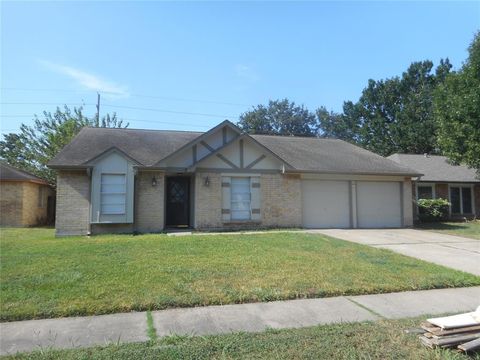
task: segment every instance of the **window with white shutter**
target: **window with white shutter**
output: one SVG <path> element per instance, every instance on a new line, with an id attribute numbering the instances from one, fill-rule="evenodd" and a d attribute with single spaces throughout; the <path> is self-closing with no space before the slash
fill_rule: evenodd
<path id="1" fill-rule="evenodd" d="M 231 204 L 230 208 L 231 218 L 232 221 L 242 221 L 251 219 L 251 200 L 250 181 L 250 177 L 231 177 Z"/>
<path id="2" fill-rule="evenodd" d="M 121 215 L 126 213 L 126 174 L 101 174 L 100 201 L 100 211 L 102 215 Z"/>

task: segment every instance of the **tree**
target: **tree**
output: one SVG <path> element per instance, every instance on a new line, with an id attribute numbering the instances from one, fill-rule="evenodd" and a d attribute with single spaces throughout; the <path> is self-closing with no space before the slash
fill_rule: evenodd
<path id="1" fill-rule="evenodd" d="M 455 163 L 463 163 L 480 172 L 480 32 L 477 32 L 468 50 L 470 55 L 459 71 L 448 74 L 444 83 L 439 86 L 434 97 L 434 112 L 436 121 L 438 125 L 438 144 L 443 153 Z"/>
<path id="2" fill-rule="evenodd" d="M 377 81 L 370 79 L 359 100 L 355 103 L 348 101 L 344 103 L 342 116 L 326 117 L 321 107 L 317 112 L 320 124 L 320 131 L 324 134 L 355 142 L 368 149 L 383 155 L 389 155 L 395 152 L 414 153 L 428 153 L 436 151 L 436 140 L 435 135 L 436 127 L 433 115 L 433 93 L 438 83 L 442 83 L 450 70 L 451 66 L 448 60 L 442 60 L 434 73 L 432 72 L 433 66 L 432 61 L 413 62 L 401 76 Z"/>
<path id="3" fill-rule="evenodd" d="M 44 119 L 40 119 L 35 114 L 34 123 L 31 127 L 22 123 L 19 134 L 11 133 L 3 135 L 3 139 L 0 143 L 0 157 L 13 166 L 30 172 L 48 181 L 52 184 L 55 184 L 55 173 L 45 165 L 85 126 L 100 127 L 123 127 L 123 121 L 117 119 L 116 114 L 110 115 L 108 114 L 98 121 L 96 118 L 90 119 L 84 115 L 82 107 L 71 110 L 65 105 L 63 112 L 59 107 L 54 113 L 44 112 Z"/>
<path id="4" fill-rule="evenodd" d="M 335 138 L 344 140 L 355 143 L 358 142 L 358 131 L 359 133 L 358 125 L 355 121 L 351 122 L 355 117 L 337 113 L 328 110 L 322 106 L 316 110 L 316 114 L 318 121 L 320 130 L 320 134 L 322 137 Z M 351 102 L 349 105 L 344 107 L 344 112 L 352 111 L 349 106 L 354 106 Z"/>
<path id="5" fill-rule="evenodd" d="M 274 101 L 270 100 L 267 106 L 259 105 L 248 111 L 240 115 L 238 126 L 248 133 L 255 134 L 282 135 L 311 136 L 316 136 L 318 127 L 315 114 L 311 112 L 302 105 L 298 106 L 286 99 Z"/>

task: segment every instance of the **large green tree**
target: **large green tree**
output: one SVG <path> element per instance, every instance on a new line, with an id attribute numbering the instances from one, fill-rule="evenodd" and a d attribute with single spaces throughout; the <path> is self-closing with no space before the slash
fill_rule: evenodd
<path id="1" fill-rule="evenodd" d="M 442 61 L 434 73 L 432 61 L 413 62 L 401 77 L 395 77 L 383 80 L 369 80 L 367 87 L 363 90 L 360 98 L 356 103 L 349 101 L 344 103 L 342 115 L 326 116 L 324 109 L 320 108 L 317 112 L 320 124 L 320 132 L 327 136 L 331 136 L 354 142 L 368 149 L 383 155 L 389 155 L 395 152 L 414 153 L 428 153 L 436 151 L 436 125 L 433 115 L 433 94 L 436 86 L 444 81 L 446 76 L 450 72 L 451 65 L 448 60 Z"/>
<path id="2" fill-rule="evenodd" d="M 248 133 L 255 134 L 282 135 L 311 136 L 316 136 L 318 127 L 316 116 L 302 105 L 300 106 L 286 99 L 281 100 L 270 100 L 268 105 L 258 105 L 251 110 L 241 114 L 238 126 Z"/>
<path id="3" fill-rule="evenodd" d="M 438 124 L 438 144 L 443 153 L 456 163 L 464 163 L 480 172 L 480 32 L 477 32 L 468 50 L 470 55 L 459 71 L 450 73 L 446 78 L 445 82 L 438 87 L 434 100 L 435 118 Z"/>
<path id="4" fill-rule="evenodd" d="M 58 107 L 54 113 L 44 111 L 42 119 L 35 115 L 34 121 L 33 125 L 22 124 L 19 133 L 12 133 L 4 134 L 3 139 L 0 143 L 0 158 L 12 165 L 16 167 L 30 172 L 49 181 L 51 184 L 55 184 L 55 173 L 45 165 L 85 126 L 98 127 L 124 127 L 123 121 L 117 118 L 116 114 L 108 114 L 99 119 L 85 116 L 81 107 L 72 110 L 65 106 L 63 110 Z"/>

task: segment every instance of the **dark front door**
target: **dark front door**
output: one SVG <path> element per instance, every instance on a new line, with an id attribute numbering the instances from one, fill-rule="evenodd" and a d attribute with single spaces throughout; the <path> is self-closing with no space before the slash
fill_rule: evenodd
<path id="1" fill-rule="evenodd" d="M 174 226 L 189 227 L 190 200 L 189 198 L 190 184 L 190 177 L 167 177 L 166 202 L 166 226 Z"/>

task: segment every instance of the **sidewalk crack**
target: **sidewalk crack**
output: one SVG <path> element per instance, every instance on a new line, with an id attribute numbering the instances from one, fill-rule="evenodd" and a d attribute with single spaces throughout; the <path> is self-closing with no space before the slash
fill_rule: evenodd
<path id="1" fill-rule="evenodd" d="M 372 314 L 381 318 L 382 319 L 387 319 L 386 317 L 380 314 L 372 309 L 371 309 L 356 301 L 349 297 L 344 297 L 348 300 L 358 306 L 366 310 Z"/>

